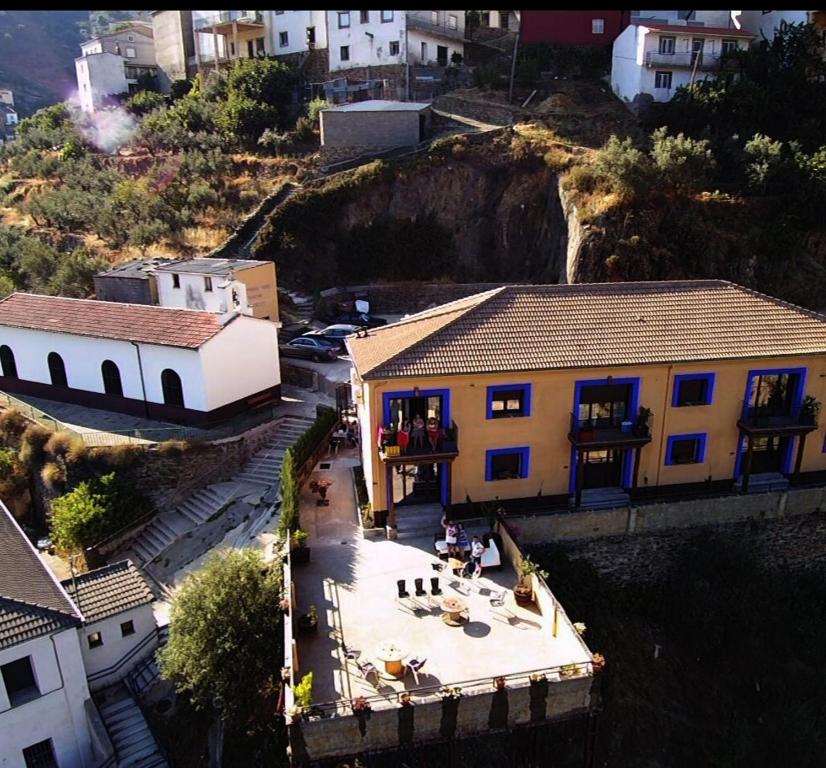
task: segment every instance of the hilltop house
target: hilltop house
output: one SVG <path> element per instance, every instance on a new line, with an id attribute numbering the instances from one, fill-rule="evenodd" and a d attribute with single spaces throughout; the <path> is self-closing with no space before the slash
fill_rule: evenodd
<path id="1" fill-rule="evenodd" d="M 107 96 L 131 92 L 142 75 L 156 76 L 157 72 L 152 26 L 142 22 L 133 22 L 116 31 L 90 39 L 81 45 L 81 55 L 75 61 L 80 107 L 87 112 L 93 112 L 105 105 Z"/>
<path id="2" fill-rule="evenodd" d="M 407 503 L 439 503 L 445 506 L 499 499 L 514 507 L 623 506 L 631 499 L 661 494 L 781 488 L 797 477 L 817 478 L 826 473 L 823 432 L 816 422 L 816 404 L 826 396 L 826 317 L 724 281 L 688 281 L 504 287 L 450 303 L 347 340 L 355 367 L 353 388 L 363 435 L 362 456 L 367 489 L 373 509 L 394 519 L 396 506 Z M 395 446 L 397 430 L 418 416 L 428 423 L 424 437 L 409 440 L 406 452 Z M 415 476 L 393 470 L 404 466 L 415 469 Z"/>
<path id="3" fill-rule="evenodd" d="M 164 766 L 164 761 L 151 762 L 148 756 L 157 755 L 156 746 L 134 702 L 127 702 L 128 695 L 119 682 L 142 660 L 157 650 L 159 634 L 152 609 L 153 591 L 129 561 L 113 564 L 62 582 L 56 580 L 1 500 L 0 503 L 0 650 L 0 758 L 4 767 L 25 768 L 56 766 L 63 768 L 99 768 L 118 764 L 131 765 L 129 755 L 147 758 L 147 765 Z M 115 706 L 99 706 L 89 693 L 115 683 L 107 692 L 120 700 Z M 130 746 L 125 749 L 124 719 L 108 717 L 113 709 L 128 715 Z M 116 755 L 112 741 L 123 746 Z"/>
<path id="4" fill-rule="evenodd" d="M 98 300 L 159 305 L 164 307 L 194 309 L 220 313 L 233 311 L 254 317 L 279 322 L 275 266 L 273 262 L 242 259 L 197 258 L 188 260 L 179 260 L 154 258 L 123 263 L 94 276 L 95 292 Z"/>
<path id="5" fill-rule="evenodd" d="M 745 49 L 754 38 L 754 34 L 731 27 L 707 26 L 701 22 L 674 19 L 662 21 L 639 18 L 634 20 L 614 41 L 612 54 L 611 87 L 618 97 L 634 107 L 647 100 L 669 101 L 680 86 L 686 86 L 704 79 L 716 77 L 727 66 L 726 54 Z"/>
<path id="6" fill-rule="evenodd" d="M 280 383 L 277 324 L 231 311 L 223 313 L 15 293 L 0 302 L 0 390 L 192 425 L 211 424 L 280 399 Z"/>

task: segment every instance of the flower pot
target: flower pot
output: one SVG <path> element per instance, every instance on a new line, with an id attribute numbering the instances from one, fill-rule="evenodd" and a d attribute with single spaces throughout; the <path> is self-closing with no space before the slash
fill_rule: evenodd
<path id="1" fill-rule="evenodd" d="M 298 621 L 298 633 L 301 635 L 308 635 L 317 634 L 318 622 L 316 621 L 311 621 L 307 616 L 301 616 Z"/>
<path id="2" fill-rule="evenodd" d="M 310 562 L 310 547 L 306 546 L 302 546 L 293 550 L 291 554 L 291 565 L 303 565 Z"/>
<path id="3" fill-rule="evenodd" d="M 514 595 L 517 605 L 524 607 L 530 606 L 533 602 L 533 591 L 531 585 L 519 584 L 514 589 Z"/>

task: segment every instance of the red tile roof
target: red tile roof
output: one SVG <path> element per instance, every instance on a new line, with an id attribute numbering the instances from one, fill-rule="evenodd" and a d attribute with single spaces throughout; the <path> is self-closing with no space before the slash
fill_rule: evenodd
<path id="1" fill-rule="evenodd" d="M 348 337 L 347 344 L 360 377 L 369 379 L 526 371 L 826 354 L 826 317 L 725 281 L 701 280 L 693 281 L 647 282 L 565 285 L 507 286 L 417 314 L 394 324 L 371 330 L 366 338 Z"/>
<path id="2" fill-rule="evenodd" d="M 101 338 L 140 342 L 150 344 L 197 349 L 221 330 L 222 326 L 218 314 L 201 311 L 102 301 L 19 293 L 15 293 L 0 302 L 0 326 L 49 331 Z"/>
<path id="3" fill-rule="evenodd" d="M 644 18 L 631 22 L 637 26 L 659 31 L 663 31 L 695 35 L 704 35 L 751 39 L 757 36 L 745 31 L 732 28 L 711 27 L 703 26 L 686 26 L 652 22 L 647 22 Z"/>

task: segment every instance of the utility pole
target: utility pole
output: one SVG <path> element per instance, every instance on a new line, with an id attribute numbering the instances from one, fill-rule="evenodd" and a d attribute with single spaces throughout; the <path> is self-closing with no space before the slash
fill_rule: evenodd
<path id="1" fill-rule="evenodd" d="M 521 34 L 521 13 L 520 13 L 516 36 L 513 49 L 511 69 L 509 91 L 508 103 L 512 103 L 513 101 L 514 82 L 518 48 Z"/>

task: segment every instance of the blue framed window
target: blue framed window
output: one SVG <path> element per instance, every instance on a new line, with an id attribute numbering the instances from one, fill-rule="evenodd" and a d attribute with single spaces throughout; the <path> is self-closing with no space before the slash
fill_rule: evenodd
<path id="1" fill-rule="evenodd" d="M 487 419 L 491 419 L 515 417 L 526 417 L 531 415 L 531 384 L 514 384 L 512 385 L 503 385 L 487 386 Z"/>
<path id="2" fill-rule="evenodd" d="M 673 407 L 712 405 L 716 373 L 698 373 L 696 374 L 680 374 L 675 376 L 672 403 Z"/>
<path id="3" fill-rule="evenodd" d="M 515 447 L 500 449 L 491 449 L 486 451 L 486 464 L 485 477 L 486 481 L 491 481 L 528 478 L 529 472 L 529 465 L 530 451 L 529 447 Z"/>
<path id="4" fill-rule="evenodd" d="M 697 464 L 705 461 L 707 438 L 707 433 L 695 433 L 691 434 L 669 435 L 667 441 L 665 465 Z"/>

